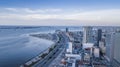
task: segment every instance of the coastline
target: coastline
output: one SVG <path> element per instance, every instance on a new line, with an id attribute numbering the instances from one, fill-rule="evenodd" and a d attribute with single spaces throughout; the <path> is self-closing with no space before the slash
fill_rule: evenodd
<path id="1" fill-rule="evenodd" d="M 59 38 L 56 34 L 56 40 L 52 39 L 54 37 L 50 34 L 44 34 L 46 33 L 43 34 L 30 34 L 29 36 L 35 37 L 47 40 L 54 42 L 53 44 L 44 50 L 39 53 L 39 54 L 34 57 L 29 59 L 28 61 L 21 65 L 19 66 L 22 67 L 31 67 L 32 66 L 41 60 L 43 60 L 45 56 L 46 57 L 50 52 L 51 51 L 57 46 L 55 45 L 56 43 L 59 39 Z M 41 35 L 42 37 L 40 37 Z M 55 33 L 54 32 L 54 34 L 55 34 Z M 44 35 L 45 36 L 43 36 L 43 35 Z"/>

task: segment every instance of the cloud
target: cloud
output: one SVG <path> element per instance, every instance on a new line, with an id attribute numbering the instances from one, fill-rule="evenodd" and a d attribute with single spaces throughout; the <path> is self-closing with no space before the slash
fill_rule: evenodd
<path id="1" fill-rule="evenodd" d="M 109 10 L 105 10 L 91 11 L 79 13 L 74 14 L 69 17 L 72 17 L 68 19 L 71 19 L 77 20 L 88 21 L 110 21 L 108 22 L 118 21 L 119 22 L 120 21 L 119 16 L 120 18 L 120 9 L 113 9 Z"/>
<path id="2" fill-rule="evenodd" d="M 14 8 L 5 8 L 5 9 L 10 11 L 17 12 L 18 10 Z"/>
<path id="3" fill-rule="evenodd" d="M 52 12 L 50 13 L 55 12 L 61 12 L 63 10 L 61 9 L 36 9 L 24 8 L 6 8 L 4 9 L 9 11 L 21 13 L 21 12 L 30 13 L 45 13 L 50 12 L 48 13 Z"/>
<path id="4" fill-rule="evenodd" d="M 32 10 L 28 8 L 20 8 L 22 9 L 14 8 L 5 8 L 5 10 L 12 11 L 12 13 L 7 13 L 7 11 L 4 13 L 0 13 L 0 20 L 1 20 L 0 24 L 14 24 L 15 26 L 15 24 L 19 25 L 17 24 L 26 25 L 36 25 L 34 24 L 39 25 L 118 25 L 119 27 L 120 23 L 120 18 L 119 20 L 120 14 L 120 9 L 116 9 L 102 10 L 86 11 L 79 12 L 69 11 L 69 15 L 65 9 L 64 10 L 62 9 L 37 9 L 33 10 L 32 8 Z M 51 11 L 52 13 L 52 14 L 50 13 Z M 64 12 L 64 14 L 61 13 Z M 18 12 L 16 13 L 13 12 Z M 57 13 L 54 12 L 59 12 Z"/>

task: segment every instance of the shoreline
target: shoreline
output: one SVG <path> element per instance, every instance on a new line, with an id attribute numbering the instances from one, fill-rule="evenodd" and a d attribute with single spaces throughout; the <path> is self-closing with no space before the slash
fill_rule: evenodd
<path id="1" fill-rule="evenodd" d="M 50 49 L 53 49 L 56 47 L 55 45 L 56 43 L 59 40 L 58 38 L 60 37 L 56 36 L 57 37 L 57 40 L 56 41 L 49 37 L 53 37 L 53 36 L 50 36 L 48 37 L 49 34 L 46 34 L 44 33 L 44 34 L 42 34 L 40 33 L 40 34 L 33 34 L 33 35 L 30 34 L 29 36 L 40 38 L 42 39 L 48 40 L 53 42 L 55 42 L 51 45 L 49 47 L 42 51 L 37 55 L 36 56 L 30 59 L 26 62 L 24 64 L 20 65 L 20 67 L 30 67 L 32 66 L 41 60 L 44 59 L 44 57 L 46 57 L 50 53 Z M 42 35 L 45 35 L 46 36 L 41 37 L 37 35 L 41 35 L 42 36 Z M 43 58 L 42 57 L 43 56 Z M 54 33 L 55 34 L 55 33 Z M 48 38 L 47 37 L 48 37 Z M 46 54 L 46 55 L 45 54 Z M 45 56 L 44 55 L 45 55 Z"/>

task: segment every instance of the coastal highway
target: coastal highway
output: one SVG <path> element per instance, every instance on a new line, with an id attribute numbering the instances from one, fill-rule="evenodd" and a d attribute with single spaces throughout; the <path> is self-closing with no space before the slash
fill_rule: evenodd
<path id="1" fill-rule="evenodd" d="M 57 47 L 52 50 L 54 51 L 52 51 L 43 59 L 37 63 L 33 66 L 31 67 L 46 67 L 44 65 L 48 64 L 48 60 L 49 61 L 55 60 L 54 59 L 57 55 L 58 52 L 60 52 L 59 48 L 60 48 L 59 44 L 58 46 L 55 46 Z"/>
<path id="2" fill-rule="evenodd" d="M 48 62 L 41 67 L 48 67 L 51 62 L 59 55 L 62 50 L 62 49 L 59 48 L 58 52 L 57 50 L 56 53 L 51 57 L 52 58 L 46 61 Z"/>
<path id="3" fill-rule="evenodd" d="M 65 49 L 65 44 L 67 43 L 68 39 L 68 38 L 65 33 L 60 33 L 62 34 L 58 34 L 58 36 L 60 39 L 59 38 L 59 43 L 56 43 L 57 46 L 52 50 L 54 51 L 52 51 L 43 59 L 31 67 L 48 67 L 51 62 L 58 56 L 63 49 L 64 47 Z"/>

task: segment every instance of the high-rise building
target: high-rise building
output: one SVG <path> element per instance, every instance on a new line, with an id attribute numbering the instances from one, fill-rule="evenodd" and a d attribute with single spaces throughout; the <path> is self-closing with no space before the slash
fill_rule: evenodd
<path id="1" fill-rule="evenodd" d="M 101 41 L 102 37 L 102 29 L 98 29 L 97 41 L 97 46 L 99 46 L 99 41 Z"/>
<path id="2" fill-rule="evenodd" d="M 112 57 L 112 66 L 115 67 L 120 67 L 120 50 L 119 52 L 120 48 L 120 32 L 118 32 L 114 34 L 114 40 L 112 45 L 113 49 L 112 47 L 113 52 Z"/>
<path id="3" fill-rule="evenodd" d="M 109 62 L 112 61 L 112 56 L 113 52 L 112 48 L 113 50 L 113 44 L 114 46 L 113 42 L 114 38 L 114 32 L 108 32 L 107 34 L 106 32 L 105 42 L 106 52 L 105 53 L 107 58 Z"/>
<path id="4" fill-rule="evenodd" d="M 92 43 L 92 27 L 88 26 L 85 26 L 83 29 L 83 43 Z"/>
<path id="5" fill-rule="evenodd" d="M 66 28 L 66 32 L 68 32 L 68 28 Z"/>

